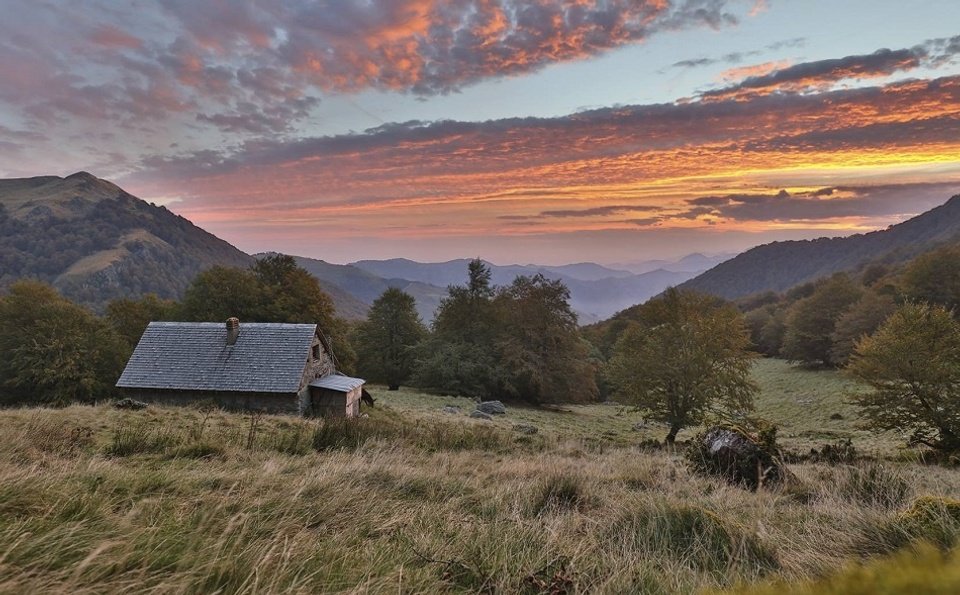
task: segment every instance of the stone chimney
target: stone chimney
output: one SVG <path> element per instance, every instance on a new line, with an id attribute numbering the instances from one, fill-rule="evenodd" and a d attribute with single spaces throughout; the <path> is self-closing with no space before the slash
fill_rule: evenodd
<path id="1" fill-rule="evenodd" d="M 226 320 L 227 337 L 226 342 L 227 345 L 234 345 L 238 338 L 240 331 L 240 323 L 239 319 L 235 317 L 231 317 Z"/>

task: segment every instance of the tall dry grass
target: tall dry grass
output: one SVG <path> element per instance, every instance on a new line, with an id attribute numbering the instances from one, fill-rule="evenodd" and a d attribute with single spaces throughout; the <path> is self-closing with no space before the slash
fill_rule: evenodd
<path id="1" fill-rule="evenodd" d="M 690 473 L 680 454 L 520 434 L 506 427 L 465 420 L 421 420 L 383 409 L 364 421 L 331 423 L 154 407 L 139 413 L 80 406 L 59 410 L 0 410 L 0 591 L 14 593 L 67 592 L 229 593 L 490 592 L 687 592 L 778 579 L 793 581 L 821 576 L 853 560 L 884 555 L 917 540 L 928 539 L 949 548 L 960 534 L 960 522 L 941 498 L 960 494 L 960 475 L 953 469 L 892 461 L 848 465 L 793 465 L 797 481 L 779 490 L 752 492 Z"/>

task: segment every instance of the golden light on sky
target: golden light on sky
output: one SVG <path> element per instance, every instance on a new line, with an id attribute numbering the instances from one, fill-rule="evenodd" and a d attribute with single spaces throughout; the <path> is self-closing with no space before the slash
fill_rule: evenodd
<path id="1" fill-rule="evenodd" d="M 172 2 L 165 10 L 132 10 L 104 1 L 96 19 L 63 0 L 44 4 L 6 0 L 24 15 L 19 27 L 0 26 L 0 135 L 0 171 L 9 175 L 39 175 L 83 169 L 113 179 L 138 196 L 159 202 L 248 251 L 278 250 L 336 261 L 401 256 L 435 260 L 479 254 L 495 261 L 624 260 L 743 249 L 773 239 L 854 233 L 886 226 L 943 202 L 960 190 L 960 34 L 960 4 L 943 0 L 909 8 L 893 2 L 797 3 L 724 0 L 439 1 L 426 0 L 287 4 L 247 1 L 214 11 L 205 3 Z"/>

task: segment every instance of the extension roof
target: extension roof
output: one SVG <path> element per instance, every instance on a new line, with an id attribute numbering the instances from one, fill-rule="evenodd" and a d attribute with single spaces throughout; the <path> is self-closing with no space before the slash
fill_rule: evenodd
<path id="1" fill-rule="evenodd" d="M 308 386 L 339 392 L 347 393 L 361 386 L 366 382 L 362 379 L 339 374 L 332 374 L 312 381 Z"/>
<path id="2" fill-rule="evenodd" d="M 227 345 L 227 331 L 224 323 L 151 322 L 146 329 L 117 384 L 121 388 L 232 392 L 296 393 L 300 388 L 314 338 L 317 334 L 317 324 L 241 323 L 239 335 L 234 345 Z"/>

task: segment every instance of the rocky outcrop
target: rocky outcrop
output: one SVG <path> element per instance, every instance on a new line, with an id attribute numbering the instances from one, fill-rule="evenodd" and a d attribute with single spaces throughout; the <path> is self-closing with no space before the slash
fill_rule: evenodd
<path id="1" fill-rule="evenodd" d="M 715 426 L 698 435 L 689 446 L 686 455 L 688 460 L 697 472 L 723 477 L 733 483 L 755 490 L 762 486 L 781 483 L 789 475 L 781 460 L 772 440 L 768 444 L 752 436 L 744 430 L 729 426 Z"/>
<path id="2" fill-rule="evenodd" d="M 487 401 L 478 403 L 475 410 L 491 415 L 499 415 L 506 414 L 506 408 L 502 402 L 496 400 L 492 401 Z"/>
<path id="3" fill-rule="evenodd" d="M 144 409 L 148 407 L 147 403 L 130 398 L 124 398 L 114 403 L 114 407 L 118 409 L 136 410 L 140 410 Z"/>

